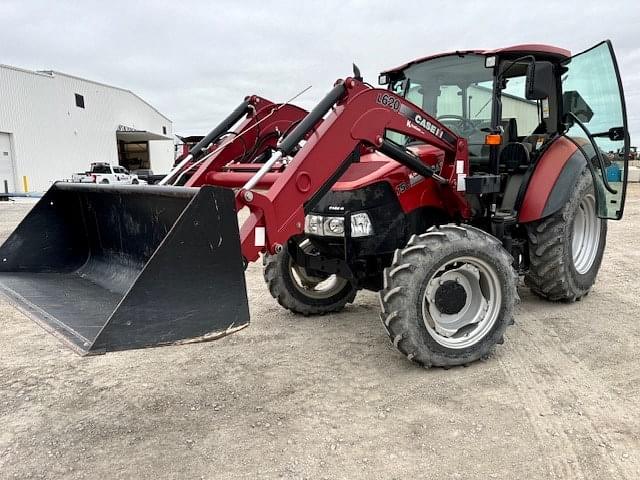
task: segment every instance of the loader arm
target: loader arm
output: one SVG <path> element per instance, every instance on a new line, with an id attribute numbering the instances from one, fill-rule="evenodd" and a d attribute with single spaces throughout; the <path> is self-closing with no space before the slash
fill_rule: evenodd
<path id="1" fill-rule="evenodd" d="M 236 195 L 237 209 L 248 207 L 251 212 L 240 231 L 242 253 L 246 261 L 255 261 L 262 252 L 277 253 L 288 239 L 303 232 L 305 216 L 345 171 L 352 160 L 352 154 L 364 144 L 405 165 L 412 170 L 436 183 L 444 196 L 452 199 L 466 217 L 470 213 L 463 196 L 457 189 L 457 161 L 465 172 L 469 172 L 466 140 L 457 136 L 442 124 L 406 100 L 385 90 L 372 88 L 353 78 L 343 81 L 338 81 L 333 89 L 281 143 L 273 156 L 263 167 Z M 440 172 L 435 172 L 407 149 L 385 138 L 385 130 L 393 130 L 444 150 L 445 159 Z M 268 171 L 271 163 L 286 160 L 303 138 L 308 139 L 267 191 L 261 192 L 254 191 L 255 186 Z M 326 118 L 309 136 L 309 132 L 328 111 Z"/>
<path id="2" fill-rule="evenodd" d="M 240 163 L 251 162 L 269 149 L 275 148 L 277 142 L 281 136 L 292 129 L 307 113 L 304 109 L 288 103 L 277 104 L 258 96 L 254 95 L 248 97 L 228 116 L 197 144 L 191 148 L 188 154 L 181 158 L 177 166 L 162 180 L 160 184 L 196 187 L 215 182 L 210 176 L 214 172 L 220 172 L 228 164 L 232 162 Z"/>

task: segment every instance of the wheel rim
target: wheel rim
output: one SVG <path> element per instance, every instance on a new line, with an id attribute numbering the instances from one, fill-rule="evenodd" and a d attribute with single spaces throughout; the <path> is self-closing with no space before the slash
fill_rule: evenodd
<path id="1" fill-rule="evenodd" d="M 347 285 L 349 281 L 334 274 L 324 278 L 316 277 L 308 274 L 304 268 L 297 265 L 290 259 L 289 266 L 293 285 L 298 291 L 307 297 L 320 300 L 326 299 L 330 298 L 338 293 Z"/>
<path id="2" fill-rule="evenodd" d="M 498 318 L 502 300 L 501 284 L 497 273 L 491 265 L 483 260 L 473 257 L 459 257 L 449 261 L 439 268 L 429 280 L 424 292 L 422 304 L 422 314 L 424 323 L 429 333 L 436 342 L 445 347 L 455 349 L 462 349 L 475 345 L 491 331 Z M 448 290 L 450 296 L 454 297 L 447 302 L 447 291 L 443 296 L 443 290 Z M 464 290 L 464 298 L 459 297 Z"/>
<path id="3" fill-rule="evenodd" d="M 600 239 L 601 222 L 596 213 L 596 203 L 594 195 L 588 194 L 582 199 L 573 222 L 572 252 L 574 267 L 579 274 L 585 274 L 590 270 L 597 256 Z"/>

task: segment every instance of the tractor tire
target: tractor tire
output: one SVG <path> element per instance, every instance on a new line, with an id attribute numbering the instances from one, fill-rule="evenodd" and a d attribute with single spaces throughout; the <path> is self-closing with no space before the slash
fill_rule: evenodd
<path id="1" fill-rule="evenodd" d="M 384 270 L 384 286 L 379 295 L 382 309 L 381 320 L 395 347 L 412 361 L 424 367 L 449 367 L 466 364 L 488 357 L 495 345 L 503 343 L 505 330 L 513 321 L 514 308 L 519 299 L 517 291 L 517 275 L 512 265 L 513 259 L 496 238 L 481 230 L 468 226 L 445 225 L 439 228 L 433 228 L 421 235 L 414 235 L 405 248 L 396 250 L 391 266 Z"/>
<path id="2" fill-rule="evenodd" d="M 545 299 L 553 301 L 573 302 L 579 300 L 589 292 L 593 285 L 600 267 L 606 243 L 607 227 L 606 220 L 599 219 L 596 214 L 596 203 L 593 182 L 589 169 L 585 167 L 572 189 L 570 198 L 561 210 L 543 220 L 527 225 L 529 244 L 530 268 L 525 277 L 525 284 L 537 295 Z"/>
<path id="3" fill-rule="evenodd" d="M 296 265 L 285 247 L 280 253 L 273 255 L 266 254 L 263 258 L 263 274 L 270 293 L 278 302 L 281 306 L 295 313 L 306 316 L 313 315 L 322 315 L 342 310 L 346 304 L 353 302 L 357 292 L 356 287 L 348 280 L 334 275 L 321 278 L 308 275 L 304 269 Z"/>

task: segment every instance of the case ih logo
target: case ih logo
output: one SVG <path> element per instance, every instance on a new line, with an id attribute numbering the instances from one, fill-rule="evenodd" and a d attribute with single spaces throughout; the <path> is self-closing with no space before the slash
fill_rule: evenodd
<path id="1" fill-rule="evenodd" d="M 377 103 L 397 112 L 407 118 L 407 126 L 419 131 L 418 126 L 440 139 L 442 139 L 451 145 L 455 145 L 455 138 L 425 118 L 421 114 L 414 110 L 404 103 L 396 96 L 392 94 L 382 93 L 377 96 L 376 101 Z"/>
<path id="2" fill-rule="evenodd" d="M 434 125 L 429 121 L 425 119 L 419 114 L 416 114 L 414 120 L 414 122 L 423 127 L 423 128 L 439 138 L 443 138 L 444 131 Z"/>
<path id="3" fill-rule="evenodd" d="M 407 126 L 415 129 L 419 127 L 429 132 L 438 138 L 443 140 L 452 145 L 456 145 L 456 138 L 446 131 L 442 129 L 435 124 L 423 117 L 421 113 L 419 113 L 408 106 L 404 104 L 402 104 L 398 112 L 407 119 Z"/>

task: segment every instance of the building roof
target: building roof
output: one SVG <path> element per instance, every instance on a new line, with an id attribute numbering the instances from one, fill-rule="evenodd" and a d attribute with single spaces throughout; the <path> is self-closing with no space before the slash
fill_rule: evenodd
<path id="1" fill-rule="evenodd" d="M 82 77 L 77 76 L 54 70 L 41 70 L 35 71 L 4 64 L 0 64 L 0 68 L 4 68 L 28 74 L 36 75 L 44 77 L 53 78 L 56 76 L 61 76 L 111 89 L 121 91 L 131 95 L 145 104 L 169 122 L 173 123 L 172 120 L 162 113 L 152 105 L 135 93 L 130 90 L 87 79 Z"/>

